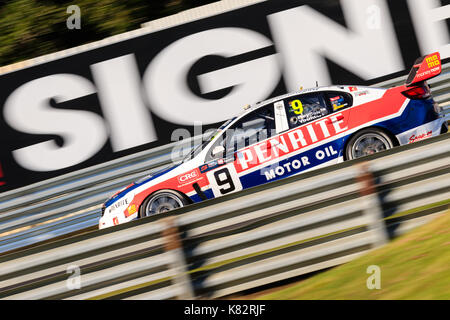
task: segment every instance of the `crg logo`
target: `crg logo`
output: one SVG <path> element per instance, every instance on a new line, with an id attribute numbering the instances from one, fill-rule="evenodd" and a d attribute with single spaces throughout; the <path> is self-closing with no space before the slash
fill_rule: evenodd
<path id="1" fill-rule="evenodd" d="M 192 180 L 193 180 L 199 176 L 199 172 L 198 169 L 196 169 L 192 171 L 183 175 L 178 177 L 178 182 L 182 184 L 186 183 Z"/>

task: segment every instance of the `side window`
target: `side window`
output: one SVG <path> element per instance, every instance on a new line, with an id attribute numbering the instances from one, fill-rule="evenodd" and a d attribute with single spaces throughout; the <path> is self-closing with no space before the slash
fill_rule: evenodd
<path id="1" fill-rule="evenodd" d="M 213 159 L 222 158 L 226 156 L 228 157 L 238 150 L 266 139 L 275 134 L 275 122 L 273 104 L 270 104 L 253 111 L 239 120 L 224 133 L 221 139 L 217 141 L 208 154 L 207 159 Z M 223 146 L 225 153 L 216 154 L 212 154 L 212 151 L 218 146 Z"/>
<path id="2" fill-rule="evenodd" d="M 329 112 L 326 105 L 324 100 L 322 94 L 302 94 L 304 95 L 295 96 L 285 99 L 286 112 L 290 128 L 293 128 L 299 126 L 327 115 Z"/>
<path id="3" fill-rule="evenodd" d="M 335 112 L 351 106 L 353 100 L 351 95 L 344 92 L 340 92 L 336 91 L 337 92 L 326 92 L 325 95 L 327 102 L 330 106 L 332 111 Z"/>

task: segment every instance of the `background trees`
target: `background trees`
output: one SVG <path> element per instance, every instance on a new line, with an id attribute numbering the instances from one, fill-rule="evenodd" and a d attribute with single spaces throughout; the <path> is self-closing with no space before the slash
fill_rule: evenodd
<path id="1" fill-rule="evenodd" d="M 70 1 L 64 0 L 0 0 L 0 66 L 2 66 L 98 40 L 117 34 L 139 28 L 142 23 L 173 14 L 191 8 L 213 2 L 218 0 L 83 0 Z M 66 21 L 69 16 L 66 11 L 68 6 L 75 4 L 81 8 L 81 29 L 69 30 L 66 26 Z"/>

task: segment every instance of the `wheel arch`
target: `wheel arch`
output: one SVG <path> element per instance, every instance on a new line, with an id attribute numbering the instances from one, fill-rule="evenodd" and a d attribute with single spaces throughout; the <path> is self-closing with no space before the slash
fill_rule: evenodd
<path id="1" fill-rule="evenodd" d="M 139 218 L 142 218 L 141 214 L 141 210 L 144 203 L 156 193 L 162 191 L 171 191 L 179 194 L 189 203 L 187 204 L 192 204 L 193 202 L 186 194 L 178 190 L 169 188 L 164 188 L 162 189 L 158 189 L 154 190 L 145 196 L 139 205 L 137 210 L 138 212 Z"/>
<path id="2" fill-rule="evenodd" d="M 390 130 L 383 126 L 377 125 L 373 125 L 375 126 L 370 126 L 362 128 L 355 132 L 350 135 L 345 139 L 343 149 L 343 155 L 344 161 L 348 160 L 347 157 L 347 152 L 346 152 L 348 144 L 352 137 L 353 137 L 359 133 L 364 130 L 371 129 L 377 129 L 382 131 L 390 137 L 395 147 L 400 145 L 398 140 L 397 138 Z"/>

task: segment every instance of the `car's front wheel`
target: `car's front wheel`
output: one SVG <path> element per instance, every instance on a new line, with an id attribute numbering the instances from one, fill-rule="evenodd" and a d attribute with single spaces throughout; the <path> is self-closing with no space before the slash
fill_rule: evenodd
<path id="1" fill-rule="evenodd" d="M 355 159 L 382 151 L 390 149 L 394 147 L 394 143 L 390 137 L 386 133 L 379 129 L 375 128 L 369 128 L 361 131 L 355 135 L 351 138 L 347 145 L 346 152 L 346 156 L 347 160 Z"/>
<path id="2" fill-rule="evenodd" d="M 140 208 L 140 218 L 145 217 L 153 215 L 170 211 L 184 206 L 188 204 L 188 202 L 184 196 L 180 193 L 172 190 L 161 190 L 156 192 L 146 199 L 143 203 Z"/>

